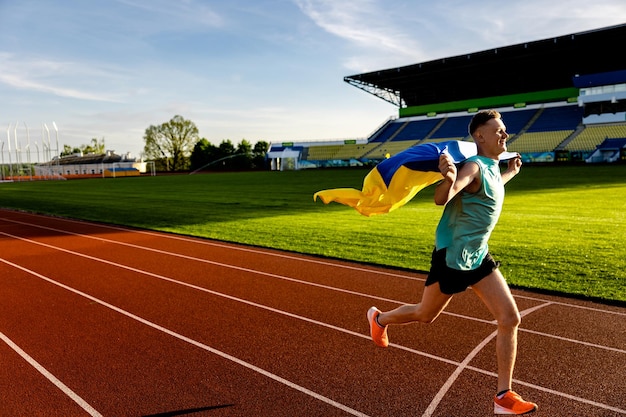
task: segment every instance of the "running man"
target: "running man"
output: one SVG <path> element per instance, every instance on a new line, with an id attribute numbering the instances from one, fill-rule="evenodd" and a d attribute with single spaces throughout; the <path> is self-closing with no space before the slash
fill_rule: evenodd
<path id="1" fill-rule="evenodd" d="M 494 413 L 519 415 L 535 411 L 538 405 L 524 400 L 512 390 L 512 377 L 517 351 L 517 332 L 521 319 L 518 309 L 507 284 L 499 269 L 499 263 L 494 260 L 488 251 L 488 240 L 499 218 L 504 198 L 504 185 L 519 173 L 522 164 L 520 157 L 509 160 L 507 169 L 501 173 L 498 156 L 507 150 L 506 142 L 508 135 L 500 113 L 494 110 L 478 112 L 469 123 L 469 132 L 477 146 L 478 154 L 468 159 L 458 170 L 449 155 L 441 154 L 439 161 L 439 169 L 444 178 L 437 186 L 435 192 L 435 204 L 445 206 L 443 214 L 436 230 L 435 247 L 421 302 L 417 304 L 408 304 L 384 313 L 372 306 L 367 313 L 371 337 L 378 346 L 387 347 L 389 343 L 387 333 L 388 326 L 415 322 L 432 323 L 446 307 L 454 294 L 465 291 L 470 286 L 483 302 L 497 321 L 496 355 L 498 368 L 497 393 L 494 398 Z"/>

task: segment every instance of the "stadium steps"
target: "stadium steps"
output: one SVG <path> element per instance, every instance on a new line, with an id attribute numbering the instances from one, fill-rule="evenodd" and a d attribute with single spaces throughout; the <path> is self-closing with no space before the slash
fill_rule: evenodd
<path id="1" fill-rule="evenodd" d="M 566 149 L 567 145 L 573 141 L 574 140 L 585 130 L 585 126 L 581 124 L 578 127 L 575 131 L 560 144 L 554 149 L 557 150 L 562 150 Z"/>
<path id="2" fill-rule="evenodd" d="M 368 140 L 369 142 L 373 142 L 377 140 L 379 136 L 383 135 L 383 131 L 384 133 L 396 119 L 392 117 L 390 117 L 385 121 L 368 136 Z"/>
<path id="3" fill-rule="evenodd" d="M 463 138 L 456 137 L 454 138 L 446 138 L 430 139 L 436 132 L 446 121 L 448 117 L 444 117 L 438 121 L 436 125 L 428 132 L 424 138 L 405 139 L 400 141 L 393 141 L 400 134 L 399 130 L 396 135 L 388 141 L 382 144 L 368 153 L 367 156 L 371 159 L 379 159 L 386 158 L 387 155 L 392 156 L 409 148 L 409 147 L 424 143 L 433 142 L 441 142 L 449 140 L 463 140 Z M 410 123 L 419 123 L 419 121 L 407 122 Z"/>
<path id="4" fill-rule="evenodd" d="M 545 109 L 541 108 L 537 110 L 537 111 L 520 131 L 515 133 L 515 135 L 507 141 L 508 146 L 514 144 L 516 140 L 528 130 L 541 115 Z"/>
<path id="5" fill-rule="evenodd" d="M 393 140 L 411 121 L 406 121 L 389 136 L 385 141 L 381 142 L 377 146 L 370 150 L 366 152 L 361 156 L 364 158 L 377 159 L 385 156 L 386 152 L 382 153 L 378 150 L 385 146 Z M 372 143 L 374 142 L 369 142 Z"/>
<path id="6" fill-rule="evenodd" d="M 430 133 L 421 141 L 424 142 L 431 142 L 431 139 L 434 135 L 441 127 L 446 121 L 447 118 L 442 118 L 434 127 Z M 434 140 L 435 142 L 438 140 Z"/>

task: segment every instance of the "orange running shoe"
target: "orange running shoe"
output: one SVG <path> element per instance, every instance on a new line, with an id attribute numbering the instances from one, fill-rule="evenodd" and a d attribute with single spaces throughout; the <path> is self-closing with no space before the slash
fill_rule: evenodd
<path id="1" fill-rule="evenodd" d="M 382 312 L 375 307 L 371 307 L 367 313 L 367 318 L 369 323 L 370 329 L 370 333 L 371 337 L 375 344 L 382 347 L 387 347 L 389 344 L 387 333 L 387 326 L 382 327 L 378 323 L 376 319 L 379 315 Z"/>
<path id="2" fill-rule="evenodd" d="M 520 395 L 509 389 L 502 398 L 494 397 L 494 414 L 515 415 L 520 415 L 533 412 L 537 410 L 538 406 L 534 403 L 523 400 Z"/>

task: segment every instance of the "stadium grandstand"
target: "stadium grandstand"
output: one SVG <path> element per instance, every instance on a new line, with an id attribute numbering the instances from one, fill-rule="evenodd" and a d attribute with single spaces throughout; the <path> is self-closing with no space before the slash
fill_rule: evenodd
<path id="1" fill-rule="evenodd" d="M 417 144 L 451 140 L 470 141 L 467 126 L 473 114 L 482 109 L 496 109 L 501 112 L 509 134 L 509 150 L 521 153 L 524 162 L 626 162 L 626 64 L 620 53 L 611 53 L 611 45 L 626 45 L 626 24 L 614 26 L 456 56 L 400 67 L 344 77 L 347 83 L 398 107 L 398 115 L 385 120 L 368 138 L 325 141 L 272 143 L 267 155 L 274 170 L 340 166 L 371 165 Z"/>

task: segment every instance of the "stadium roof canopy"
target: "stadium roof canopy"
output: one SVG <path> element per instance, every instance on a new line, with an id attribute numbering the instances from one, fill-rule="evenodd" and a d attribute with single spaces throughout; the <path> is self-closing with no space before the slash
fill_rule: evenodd
<path id="1" fill-rule="evenodd" d="M 626 44 L 626 24 L 615 26 L 460 55 L 416 64 L 344 77 L 344 81 L 379 97 L 401 108 L 420 107 L 424 109 L 438 103 L 458 103 L 459 109 L 474 100 L 492 97 L 509 97 L 509 101 L 523 100 L 523 94 L 551 91 L 572 92 L 575 87 L 574 77 L 602 73 L 625 73 L 626 65 L 621 48 Z"/>

